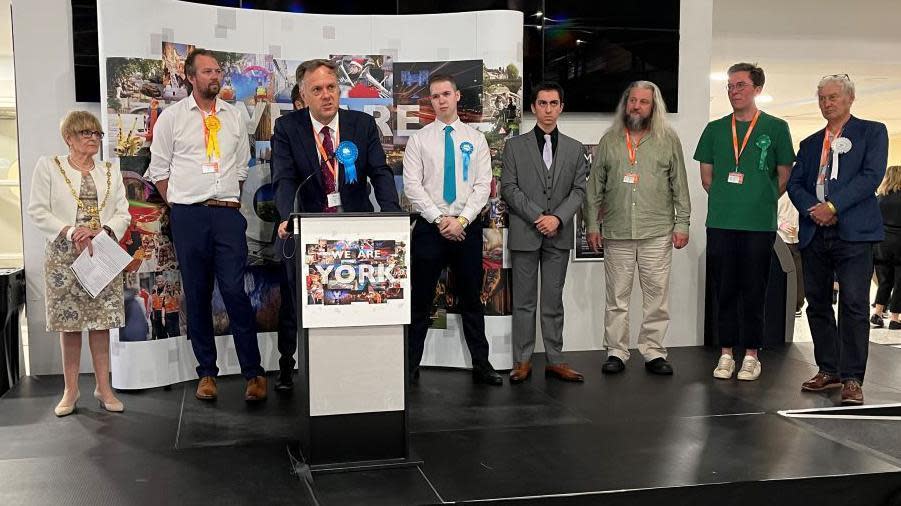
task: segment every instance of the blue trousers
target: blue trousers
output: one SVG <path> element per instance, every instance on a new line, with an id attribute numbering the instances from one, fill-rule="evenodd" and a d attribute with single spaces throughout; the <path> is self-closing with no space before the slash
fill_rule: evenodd
<path id="1" fill-rule="evenodd" d="M 807 314 L 815 351 L 815 360 L 821 372 L 840 376 L 841 380 L 855 379 L 863 383 L 868 355 L 869 321 L 869 287 L 873 269 L 873 244 L 868 242 L 851 242 L 840 239 L 836 227 L 818 227 L 811 242 L 801 251 L 802 255 L 805 290 L 808 303 Z M 832 306 L 833 280 L 837 278 L 839 285 L 839 309 L 837 323 Z"/>
<path id="2" fill-rule="evenodd" d="M 171 230 L 182 277 L 187 323 L 187 334 L 198 362 L 197 372 L 200 377 L 218 375 L 216 363 L 217 353 L 214 337 L 212 306 L 214 282 L 218 282 L 219 290 L 225 305 L 242 374 L 246 379 L 264 375 L 257 340 L 255 314 L 244 286 L 244 276 L 248 253 L 245 235 L 247 222 L 238 209 L 231 208 L 173 204 L 171 211 Z"/>

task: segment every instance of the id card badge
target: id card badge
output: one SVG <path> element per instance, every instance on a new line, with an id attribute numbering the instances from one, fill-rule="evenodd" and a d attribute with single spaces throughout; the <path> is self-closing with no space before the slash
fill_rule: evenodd
<path id="1" fill-rule="evenodd" d="M 744 174 L 740 172 L 730 172 L 728 175 L 727 182 L 730 183 L 739 185 L 743 184 L 743 180 Z"/>
<path id="2" fill-rule="evenodd" d="M 208 174 L 219 173 L 220 169 L 218 160 L 207 162 L 201 164 L 202 172 L 204 174 Z"/>
<path id="3" fill-rule="evenodd" d="M 624 173 L 623 182 L 623 183 L 632 184 L 637 184 L 639 181 L 639 173 L 630 172 L 625 174 Z"/>
<path id="4" fill-rule="evenodd" d="M 327 201 L 328 207 L 337 207 L 341 206 L 341 196 L 339 192 L 335 192 L 327 195 Z"/>

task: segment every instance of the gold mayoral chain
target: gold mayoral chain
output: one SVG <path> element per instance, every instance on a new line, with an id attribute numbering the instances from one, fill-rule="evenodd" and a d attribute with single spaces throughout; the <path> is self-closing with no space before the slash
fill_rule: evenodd
<path id="1" fill-rule="evenodd" d="M 53 158 L 68 187 L 77 205 L 90 219 L 87 226 L 92 230 L 100 230 L 101 226 L 100 221 L 100 212 L 105 208 L 111 189 L 111 164 L 105 161 L 106 173 L 106 193 L 102 202 L 99 207 L 87 205 L 83 202 L 76 192 L 71 182 L 60 163 L 58 157 Z"/>

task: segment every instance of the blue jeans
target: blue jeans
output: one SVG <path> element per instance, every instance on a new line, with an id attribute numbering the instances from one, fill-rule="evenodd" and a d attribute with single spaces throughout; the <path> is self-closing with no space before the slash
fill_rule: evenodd
<path id="1" fill-rule="evenodd" d="M 820 372 L 840 376 L 842 381 L 853 379 L 863 382 L 868 354 L 869 322 L 869 288 L 873 267 L 873 244 L 869 242 L 852 242 L 841 240 L 835 227 L 818 227 L 812 240 L 802 251 L 804 282 L 808 304 L 807 315 L 815 349 L 815 359 Z M 840 290 L 838 323 L 832 307 L 832 296 L 833 280 L 837 278 Z"/>

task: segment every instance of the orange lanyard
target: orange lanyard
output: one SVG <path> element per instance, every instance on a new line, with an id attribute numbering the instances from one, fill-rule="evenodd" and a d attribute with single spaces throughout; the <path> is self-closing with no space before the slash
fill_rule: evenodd
<path id="1" fill-rule="evenodd" d="M 625 134 L 626 138 L 626 142 L 628 153 L 630 165 L 634 167 L 637 162 L 636 155 L 636 151 L 639 146 L 644 139 L 646 135 L 646 131 L 642 132 L 642 136 L 638 138 L 634 146 L 633 146 L 630 133 L 627 127 Z"/>
<path id="2" fill-rule="evenodd" d="M 824 137 L 821 155 L 820 168 L 826 167 L 828 156 L 831 150 L 831 144 L 833 140 L 839 137 L 843 131 L 843 127 L 838 130 L 837 134 L 832 134 L 828 129 L 824 129 Z"/>
<path id="3" fill-rule="evenodd" d="M 741 147 L 739 150 L 735 115 L 733 112 L 731 125 L 732 133 L 732 139 L 734 151 L 736 171 L 738 169 L 740 157 L 746 147 L 753 130 L 760 115 L 759 109 L 755 114 L 744 137 Z"/>
<path id="4" fill-rule="evenodd" d="M 333 176 L 336 182 L 338 177 L 337 167 L 337 163 L 334 159 L 329 157 L 323 145 L 319 135 L 313 126 L 313 134 L 321 159 L 326 161 L 326 164 Z M 337 143 L 339 143 L 339 134 L 337 129 L 334 130 L 333 146 Z"/>

